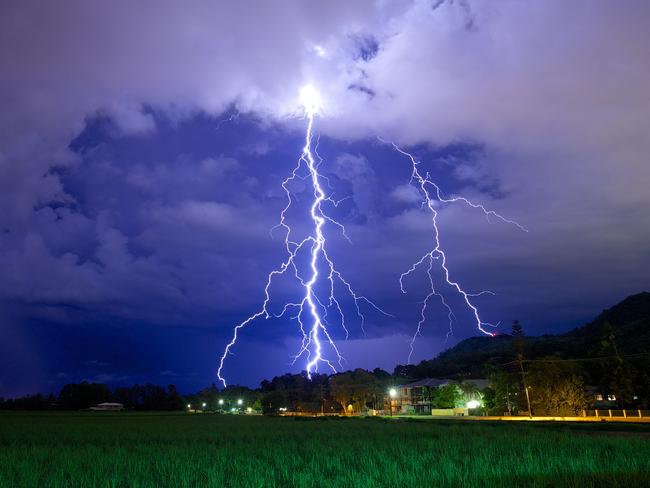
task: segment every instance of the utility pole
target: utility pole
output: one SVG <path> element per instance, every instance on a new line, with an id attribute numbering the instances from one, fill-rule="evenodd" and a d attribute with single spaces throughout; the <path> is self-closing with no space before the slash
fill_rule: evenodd
<path id="1" fill-rule="evenodd" d="M 521 373 L 522 383 L 524 387 L 527 403 L 529 417 L 532 418 L 532 411 L 530 402 L 529 389 L 526 383 L 525 376 L 525 372 L 523 367 L 524 337 L 522 326 L 518 320 L 515 320 L 512 327 L 513 343 L 515 349 L 517 353 L 517 359 Z"/>
<path id="2" fill-rule="evenodd" d="M 621 379 L 624 375 L 623 364 L 623 359 L 620 354 L 618 349 L 615 335 L 613 330 L 608 322 L 605 323 L 608 329 L 608 336 L 607 338 L 614 351 L 616 357 L 617 363 L 615 370 L 615 378 L 617 389 L 616 393 L 618 402 L 622 410 L 626 409 L 625 408 L 622 391 L 623 388 L 620 385 Z"/>
<path id="3" fill-rule="evenodd" d="M 525 378 L 525 372 L 523 366 L 523 356 L 522 354 L 518 354 L 518 360 L 520 368 L 522 379 L 522 381 L 525 391 L 527 403 L 529 417 L 532 418 L 532 413 L 530 401 L 529 391 Z"/>
<path id="4" fill-rule="evenodd" d="M 324 386 L 321 382 L 320 388 L 321 400 L 321 416 L 324 416 Z"/>

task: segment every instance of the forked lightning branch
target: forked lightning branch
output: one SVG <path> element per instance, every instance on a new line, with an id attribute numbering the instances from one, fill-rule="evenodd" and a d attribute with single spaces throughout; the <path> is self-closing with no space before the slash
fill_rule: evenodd
<path id="1" fill-rule="evenodd" d="M 320 96 L 311 84 L 300 91 L 300 101 L 307 124 L 302 152 L 292 172 L 281 184 L 288 202 L 281 212 L 277 228 L 284 233 L 285 260 L 268 274 L 264 288 L 264 299 L 259 309 L 234 327 L 232 337 L 221 356 L 217 376 L 226 387 L 224 368 L 226 360 L 232 353 L 241 330 L 256 320 L 287 317 L 298 324 L 300 345 L 293 357 L 292 365 L 301 358 L 306 362 L 305 369 L 309 378 L 323 364 L 334 373 L 343 367 L 343 358 L 334 340 L 331 328 L 335 321 L 347 340 L 349 334 L 341 293 L 347 294 L 354 304 L 354 311 L 364 332 L 364 310 L 371 309 L 387 316 L 392 317 L 365 296 L 358 294 L 336 266 L 328 250 L 327 233 L 331 229 L 340 232 L 347 239 L 344 225 L 327 213 L 341 203 L 324 189 L 329 187 L 327 177 L 319 172 L 321 161 L 313 147 L 313 130 L 315 117 L 320 114 L 321 104 Z M 526 230 L 519 224 L 462 197 L 445 197 L 436 183 L 420 171 L 418 161 L 411 155 L 393 143 L 389 142 L 399 153 L 409 158 L 412 166 L 411 184 L 415 186 L 423 200 L 422 204 L 431 214 L 433 234 L 432 248 L 399 277 L 400 290 L 405 293 L 404 280 L 420 268 L 424 269 L 431 289 L 421 305 L 419 321 L 410 344 L 409 363 L 413 352 L 414 342 L 421 333 L 430 299 L 436 295 L 448 312 L 450 331 L 454 315 L 443 294 L 434 284 L 432 269 L 436 262 L 441 268 L 447 285 L 461 296 L 474 317 L 477 328 L 485 334 L 493 334 L 484 327 L 493 325 L 482 320 L 472 298 L 486 292 L 468 293 L 451 277 L 446 256 L 440 244 L 436 204 L 462 203 L 483 212 L 487 218 L 492 217 Z M 306 237 L 296 237 L 287 217 L 288 212 L 295 202 L 289 185 L 296 180 L 307 182 L 312 196 L 309 210 L 311 230 Z M 283 303 L 278 313 L 271 313 L 272 288 L 276 279 L 287 275 L 298 283 L 301 293 L 292 300 Z"/>
<path id="2" fill-rule="evenodd" d="M 389 315 L 365 296 L 357 294 L 351 285 L 336 267 L 328 251 L 326 228 L 335 228 L 347 238 L 344 225 L 328 215 L 327 209 L 339 205 L 324 189 L 326 178 L 318 172 L 320 163 L 316 161 L 312 147 L 314 118 L 318 115 L 321 105 L 319 94 L 310 84 L 301 89 L 300 98 L 307 122 L 304 147 L 295 167 L 282 184 L 288 202 L 280 214 L 279 228 L 284 232 L 286 259 L 281 265 L 269 273 L 264 290 L 264 300 L 259 310 L 234 327 L 232 339 L 227 345 L 221 358 L 217 374 L 224 387 L 226 382 L 223 372 L 224 364 L 236 342 L 241 329 L 257 319 L 278 318 L 288 316 L 297 322 L 300 332 L 300 347 L 293 357 L 293 363 L 302 358 L 306 361 L 305 369 L 309 377 L 323 364 L 333 372 L 337 371 L 336 365 L 343 367 L 343 358 L 328 327 L 335 319 L 347 338 L 349 334 L 346 323 L 346 317 L 338 294 L 342 291 L 351 297 L 362 328 L 365 320 L 363 308 L 370 307 L 383 314 Z M 305 237 L 295 237 L 286 215 L 293 203 L 293 197 L 288 185 L 297 179 L 308 182 L 313 195 L 309 213 L 311 220 L 311 232 Z M 299 284 L 302 294 L 293 301 L 285 302 L 279 314 L 270 313 L 271 290 L 274 280 L 289 273 Z M 302 264 L 301 256 L 306 253 L 308 257 L 306 266 Z M 325 293 L 316 291 L 326 289 Z"/>

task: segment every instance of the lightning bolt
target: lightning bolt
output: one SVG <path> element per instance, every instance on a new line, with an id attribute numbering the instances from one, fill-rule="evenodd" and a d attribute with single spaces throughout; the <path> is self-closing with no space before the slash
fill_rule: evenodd
<path id="1" fill-rule="evenodd" d="M 357 294 L 351 285 L 337 269 L 327 249 L 326 235 L 324 231 L 326 223 L 336 227 L 349 242 L 344 225 L 326 213 L 325 206 L 337 207 L 344 200 L 335 200 L 332 194 L 325 191 L 323 185 L 331 186 L 328 178 L 318 172 L 322 161 L 315 146 L 312 150 L 314 117 L 319 114 L 320 103 L 317 91 L 309 84 L 301 90 L 301 98 L 307 123 L 304 146 L 296 165 L 281 185 L 287 197 L 287 203 L 281 212 L 279 222 L 272 230 L 279 228 L 284 232 L 285 260 L 268 274 L 264 291 L 264 300 L 259 310 L 234 327 L 231 341 L 227 345 L 220 359 L 217 375 L 225 388 L 226 382 L 223 372 L 225 362 L 237 341 L 239 332 L 259 318 L 284 317 L 291 309 L 295 312 L 289 318 L 297 321 L 301 335 L 301 346 L 293 358 L 292 365 L 301 357 L 306 357 L 306 372 L 310 379 L 312 372 L 317 372 L 319 364 L 323 363 L 333 371 L 337 371 L 335 363 L 341 367 L 344 360 L 327 327 L 328 309 L 334 309 L 347 339 L 349 335 L 345 315 L 336 291 L 342 288 L 354 302 L 357 315 L 364 333 L 365 316 L 362 312 L 362 305 L 368 306 L 385 315 L 392 317 L 365 296 Z M 287 214 L 293 203 L 292 193 L 288 185 L 297 179 L 309 182 L 313 195 L 310 211 L 312 230 L 308 236 L 301 239 L 293 238 L 291 226 L 287 223 Z M 286 302 L 279 314 L 270 313 L 271 289 L 273 280 L 289 272 L 300 285 L 303 292 L 298 300 Z M 300 257 L 305 252 L 308 256 L 308 266 L 301 270 Z M 335 358 L 328 357 L 325 352 L 328 345 Z M 316 291 L 325 288 L 328 292 L 321 297 Z M 319 288 L 321 281 L 327 285 Z"/>
<path id="2" fill-rule="evenodd" d="M 412 166 L 412 171 L 409 183 L 415 186 L 422 197 L 422 207 L 426 207 L 431 215 L 433 231 L 433 247 L 427 252 L 406 271 L 400 275 L 399 282 L 402 293 L 407 293 L 404 284 L 404 280 L 414 273 L 418 268 L 426 266 L 426 273 L 429 286 L 429 291 L 422 304 L 420 311 L 420 319 L 410 342 L 410 351 L 407 359 L 410 365 L 416 340 L 421 334 L 422 327 L 426 320 L 427 307 L 432 297 L 437 296 L 448 313 L 449 329 L 447 333 L 447 339 L 451 335 L 455 315 L 445 299 L 444 295 L 436 288 L 432 274 L 434 262 L 439 263 L 447 285 L 456 291 L 464 301 L 472 314 L 477 328 L 484 334 L 491 336 L 496 335 L 484 327 L 495 327 L 499 325 L 487 322 L 482 319 L 472 299 L 483 294 L 495 294 L 489 291 L 484 291 L 477 293 L 469 293 L 456 281 L 452 278 L 447 262 L 447 257 L 441 246 L 438 222 L 438 211 L 435 207 L 441 204 L 460 203 L 482 212 L 490 223 L 491 217 L 516 227 L 521 231 L 528 232 L 526 228 L 515 221 L 507 218 L 494 211 L 473 202 L 462 196 L 445 197 L 440 187 L 431 178 L 428 172 L 423 174 L 420 170 L 420 162 L 411 154 L 403 149 L 393 142 L 378 138 L 381 142 L 391 145 L 395 150 L 409 159 Z"/>

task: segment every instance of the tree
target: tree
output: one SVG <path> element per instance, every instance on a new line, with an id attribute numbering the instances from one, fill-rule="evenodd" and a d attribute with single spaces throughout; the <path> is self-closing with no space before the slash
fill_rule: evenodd
<path id="1" fill-rule="evenodd" d="M 433 406 L 436 408 L 455 408 L 462 405 L 462 393 L 456 384 L 451 384 L 451 383 L 437 388 L 433 400 Z"/>
<path id="2" fill-rule="evenodd" d="M 140 389 L 137 385 L 130 387 L 118 387 L 115 389 L 114 396 L 115 401 L 123 404 L 126 409 L 135 409 L 139 407 L 141 403 L 141 394 Z"/>
<path id="3" fill-rule="evenodd" d="M 561 416 L 577 415 L 588 406 L 588 401 L 584 386 L 583 374 L 579 366 L 575 363 L 562 361 L 552 357 L 546 357 L 536 362 L 530 367 L 528 380 L 531 391 L 531 402 L 534 406 L 537 413 Z"/>
<path id="4" fill-rule="evenodd" d="M 393 378 L 391 374 L 380 368 L 375 368 L 371 373 L 374 378 L 374 380 L 371 385 L 372 408 L 376 410 L 383 408 L 386 395 L 390 385 L 393 384 Z"/>
<path id="5" fill-rule="evenodd" d="M 462 393 L 462 401 L 464 401 L 465 405 L 472 401 L 480 401 L 483 399 L 483 395 L 481 391 L 476 384 L 470 381 L 467 380 L 459 382 L 458 387 Z"/>
<path id="6" fill-rule="evenodd" d="M 521 408 L 525 408 L 525 399 L 519 394 L 520 390 L 520 385 L 516 375 L 492 366 L 488 368 L 487 375 L 490 380 L 490 386 L 484 391 L 484 404 L 489 414 L 499 415 L 516 413 Z"/>
<path id="7" fill-rule="evenodd" d="M 184 410 L 186 402 L 183 397 L 180 395 L 175 386 L 170 384 L 167 388 L 167 393 L 165 402 L 164 406 L 164 410 L 174 411 L 175 410 Z"/>
<path id="8" fill-rule="evenodd" d="M 84 382 L 77 384 L 68 384 L 64 386 L 59 394 L 59 401 L 63 408 L 75 410 L 84 409 L 88 408 L 99 403 L 110 401 L 112 396 L 110 390 L 105 384 Z"/>
<path id="9" fill-rule="evenodd" d="M 0 397 L 0 409 L 9 410 L 51 410 L 56 408 L 56 398 L 51 394 L 46 397 L 40 393 L 35 395 L 29 395 L 18 398 L 4 400 L 4 399 Z"/>
<path id="10" fill-rule="evenodd" d="M 338 374 L 330 378 L 330 388 L 333 399 L 340 404 L 344 414 L 347 413 L 347 405 L 351 404 L 353 400 L 354 388 L 354 380 L 350 372 Z"/>
<path id="11" fill-rule="evenodd" d="M 379 388 L 379 383 L 374 375 L 363 369 L 358 368 L 353 371 L 352 376 L 354 384 L 353 395 L 355 410 L 359 412 L 362 412 L 367 409 L 368 402 L 375 398 L 376 398 Z"/>
<path id="12" fill-rule="evenodd" d="M 417 373 L 417 366 L 413 365 L 396 365 L 393 372 L 393 376 L 397 378 L 403 379 L 409 379 L 418 376 L 422 376 Z"/>
<path id="13" fill-rule="evenodd" d="M 285 374 L 281 376 L 274 377 L 271 381 L 264 380 L 261 384 L 261 404 L 264 412 L 269 413 L 275 413 L 281 408 L 285 408 L 292 411 L 319 411 L 322 405 L 321 398 L 321 393 L 325 388 L 320 386 L 327 383 L 327 375 L 313 374 L 311 380 L 307 377 L 306 371 L 301 374 Z"/>
<path id="14" fill-rule="evenodd" d="M 630 363 L 623 360 L 619 350 L 616 335 L 612 326 L 609 321 L 604 321 L 602 327 L 600 345 L 600 350 L 602 354 L 612 356 L 605 362 L 603 372 L 600 383 L 601 387 L 614 393 L 622 409 L 627 404 L 631 404 L 633 399 L 634 391 L 634 378 L 638 376 L 637 373 Z"/>
<path id="15" fill-rule="evenodd" d="M 341 406 L 346 413 L 349 405 L 353 405 L 353 410 L 357 412 L 361 412 L 368 408 L 367 405 L 369 401 L 377 402 L 379 398 L 383 397 L 383 383 L 377 379 L 374 375 L 360 368 L 353 371 L 344 373 L 333 376 L 330 380 L 330 388 L 333 397 Z"/>

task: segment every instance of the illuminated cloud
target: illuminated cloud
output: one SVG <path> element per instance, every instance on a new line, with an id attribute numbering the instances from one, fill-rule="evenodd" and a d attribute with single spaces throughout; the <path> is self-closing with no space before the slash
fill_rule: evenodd
<path id="1" fill-rule="evenodd" d="M 78 311 L 150 323 L 213 326 L 224 331 L 259 300 L 259 279 L 282 250 L 269 234 L 283 196 L 279 184 L 291 164 L 304 122 L 297 93 L 309 82 L 317 89 L 324 112 L 316 121 L 328 175 L 345 201 L 337 211 L 355 243 L 335 242 L 334 250 L 363 284 L 384 297 L 393 297 L 400 269 L 425 250 L 429 227 L 408 182 L 409 170 L 400 159 L 378 149 L 377 135 L 409 146 L 449 189 L 516 219 L 532 231 L 525 237 L 458 208 L 439 209 L 447 247 L 462 279 L 476 289 L 495 288 L 499 295 L 483 304 L 490 317 L 519 318 L 543 331 L 545 324 L 579 321 L 622 297 L 648 286 L 638 263 L 648 263 L 650 153 L 647 48 L 650 38 L 646 23 L 650 8 L 646 2 L 466 1 L 257 2 L 255 6 L 218 2 L 38 3 L 5 1 L 0 8 L 0 67 L 3 98 L 0 125 L 0 300 L 40 317 L 40 305 L 64 324 Z M 412 334 L 408 305 L 394 304 L 404 321 L 369 325 L 371 335 Z"/>

